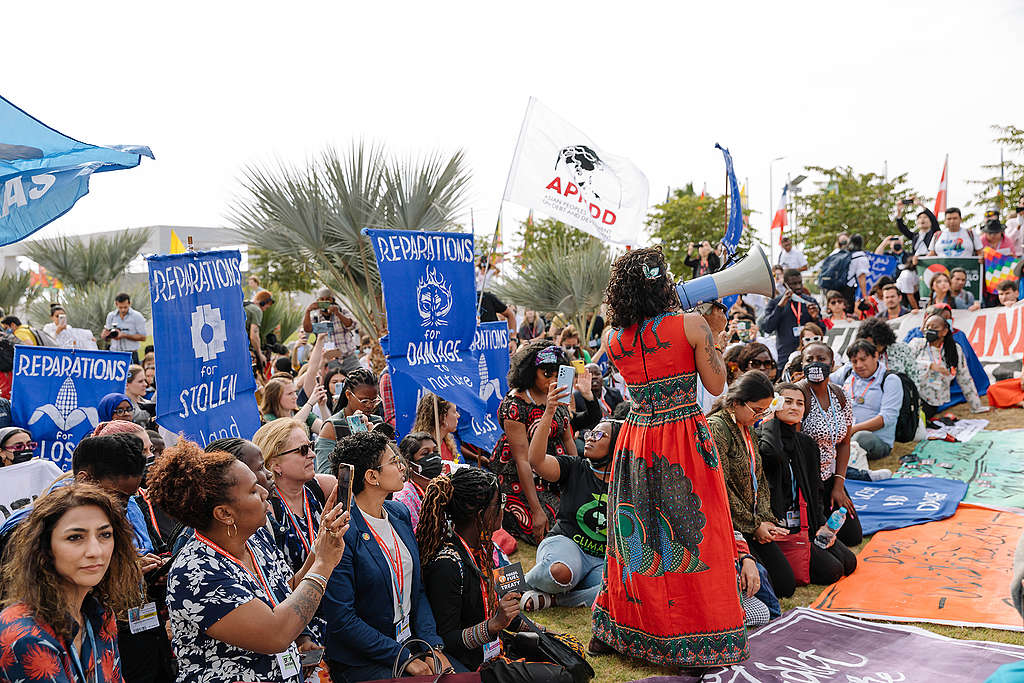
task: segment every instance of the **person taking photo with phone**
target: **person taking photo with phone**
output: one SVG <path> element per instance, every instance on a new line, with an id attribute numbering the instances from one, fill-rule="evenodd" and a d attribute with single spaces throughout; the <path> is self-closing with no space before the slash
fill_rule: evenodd
<path id="1" fill-rule="evenodd" d="M 327 334 L 326 345 L 324 349 L 328 360 L 337 360 L 346 373 L 361 368 L 358 355 L 360 342 L 359 327 L 351 312 L 337 301 L 335 293 L 329 287 L 321 287 L 316 294 L 316 299 L 307 306 L 303 313 L 302 328 L 306 333 Z M 316 325 L 314 330 L 314 318 Z"/>
<path id="2" fill-rule="evenodd" d="M 787 359 L 797 347 L 799 331 L 803 325 L 814 320 L 808 309 L 808 302 L 812 300 L 810 293 L 805 289 L 800 271 L 795 269 L 786 269 L 784 273 L 784 292 L 769 303 L 759 326 L 763 333 L 770 334 L 775 333 L 777 341 L 776 354 L 778 358 Z"/>
<path id="3" fill-rule="evenodd" d="M 338 440 L 352 434 L 350 418 L 354 418 L 369 428 L 384 421 L 377 413 L 381 403 L 378 378 L 372 371 L 361 368 L 348 374 L 342 386 L 341 395 L 336 402 L 336 411 L 329 419 L 325 420 L 315 443 L 316 457 L 316 472 L 323 474 L 333 474 L 333 469 L 329 459 Z"/>

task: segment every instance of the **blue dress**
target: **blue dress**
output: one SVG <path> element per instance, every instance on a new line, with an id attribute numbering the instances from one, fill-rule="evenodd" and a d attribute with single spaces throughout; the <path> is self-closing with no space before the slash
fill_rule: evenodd
<path id="1" fill-rule="evenodd" d="M 188 540 L 169 571 L 167 583 L 167 602 L 173 635 L 172 642 L 179 664 L 178 683 L 231 683 L 237 681 L 272 681 L 276 683 L 299 683 L 299 676 L 284 678 L 279 670 L 275 656 L 252 652 L 212 638 L 205 633 L 207 629 L 236 608 L 254 599 L 260 599 L 270 606 L 280 603 L 290 595 L 288 581 L 293 573 L 265 527 L 261 527 L 248 541 L 256 564 L 260 567 L 273 596 L 269 601 L 258 579 L 237 562 L 225 557 L 195 536 Z"/>

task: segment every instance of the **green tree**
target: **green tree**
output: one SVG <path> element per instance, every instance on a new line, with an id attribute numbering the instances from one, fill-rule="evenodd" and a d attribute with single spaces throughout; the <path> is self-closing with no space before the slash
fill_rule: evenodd
<path id="1" fill-rule="evenodd" d="M 583 339 L 590 339 L 597 311 L 600 307 L 610 276 L 612 255 L 599 240 L 593 239 L 583 244 L 571 239 L 559 239 L 552 242 L 532 257 L 530 267 L 521 269 L 514 278 L 507 280 L 495 288 L 497 296 L 503 301 L 541 312 L 559 312 L 580 331 Z"/>
<path id="2" fill-rule="evenodd" d="M 13 314 L 15 309 L 24 298 L 28 304 L 34 297 L 36 288 L 30 288 L 31 272 L 19 270 L 13 273 L 0 273 L 0 308 L 7 314 Z"/>
<path id="3" fill-rule="evenodd" d="M 648 217 L 647 225 L 654 242 L 661 245 L 674 274 L 678 276 L 690 273 L 683 263 L 687 256 L 687 248 L 690 244 L 708 240 L 714 245 L 718 244 L 725 235 L 728 206 L 726 197 L 706 195 L 702 198 L 694 192 L 692 184 L 688 184 L 685 188 L 674 190 L 667 201 L 656 205 Z M 754 230 L 747 227 L 743 231 L 738 247 L 742 253 L 758 240 Z M 750 215 L 749 209 L 745 214 Z"/>
<path id="4" fill-rule="evenodd" d="M 520 224 L 522 249 L 517 258 L 517 264 L 522 268 L 528 268 L 539 258 L 550 252 L 555 245 L 564 244 L 573 244 L 580 248 L 587 248 L 592 244 L 602 244 L 596 238 L 578 229 L 551 218 L 544 218 L 524 221 Z"/>
<path id="5" fill-rule="evenodd" d="M 278 252 L 257 247 L 250 247 L 248 251 L 249 272 L 258 277 L 264 288 L 276 292 L 310 292 L 316 285 L 317 275 L 315 270 L 308 261 L 292 256 L 284 255 Z"/>
<path id="6" fill-rule="evenodd" d="M 1024 153 L 1024 130 L 1011 125 L 992 125 L 997 134 L 993 141 L 1010 154 L 1004 156 L 1002 167 L 997 163 L 982 166 L 990 174 L 986 178 L 968 181 L 972 184 L 980 186 L 980 190 L 976 195 L 979 204 L 984 207 L 995 205 L 1001 208 L 1008 206 L 1016 206 L 1017 200 L 1024 196 L 1024 160 L 1019 160 Z M 1006 216 L 1001 214 L 1001 219 L 1005 222 Z M 1000 185 L 1002 185 L 1002 194 L 1000 194 Z"/>
<path id="7" fill-rule="evenodd" d="M 810 263 L 814 264 L 827 256 L 834 247 L 836 235 L 843 231 L 864 236 L 864 249 L 872 252 L 883 237 L 896 233 L 893 217 L 894 207 L 899 200 L 916 194 L 906 185 L 906 173 L 888 179 L 876 173 L 857 174 L 850 166 L 827 168 L 809 165 L 805 170 L 821 177 L 815 181 L 816 189 L 795 195 L 796 229 L 790 233 L 796 244 L 802 248 Z M 791 214 L 789 222 L 795 221 Z"/>
<path id="8" fill-rule="evenodd" d="M 383 355 L 377 340 L 387 332 L 379 274 L 369 239 L 361 233 L 364 227 L 435 231 L 455 229 L 455 219 L 463 210 L 470 177 L 462 151 L 447 157 L 435 154 L 419 159 L 389 159 L 382 148 L 357 142 L 340 154 L 331 148 L 303 167 L 280 166 L 247 168 L 243 182 L 243 196 L 233 205 L 229 218 L 236 230 L 250 245 L 306 262 L 320 280 L 334 289 L 348 305 L 364 333 L 369 335 L 376 345 L 374 363 L 378 369 L 383 368 Z"/>
<path id="9" fill-rule="evenodd" d="M 49 274 L 61 280 L 65 287 L 72 288 L 109 283 L 123 275 L 129 264 L 137 255 L 150 236 L 150 230 L 136 230 L 89 237 L 72 237 L 64 236 L 25 243 L 25 256 L 45 267 Z"/>

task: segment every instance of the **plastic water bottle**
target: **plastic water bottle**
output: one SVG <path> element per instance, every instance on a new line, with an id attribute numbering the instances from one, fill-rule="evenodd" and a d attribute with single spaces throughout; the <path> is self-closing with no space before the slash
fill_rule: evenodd
<path id="1" fill-rule="evenodd" d="M 845 522 L 847 517 L 847 511 L 845 507 L 841 507 L 832 513 L 824 526 L 820 528 L 815 537 L 814 542 L 819 548 L 827 549 L 832 542 L 837 532 Z"/>

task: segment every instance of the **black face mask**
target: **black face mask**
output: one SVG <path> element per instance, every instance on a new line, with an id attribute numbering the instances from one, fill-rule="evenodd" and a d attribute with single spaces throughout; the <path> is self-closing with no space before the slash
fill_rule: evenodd
<path id="1" fill-rule="evenodd" d="M 939 337 L 938 331 L 930 329 L 924 331 L 924 336 L 926 340 L 930 343 L 937 341 Z"/>
<path id="2" fill-rule="evenodd" d="M 804 374 L 808 381 L 816 384 L 827 381 L 831 368 L 827 363 L 821 362 L 808 363 L 804 367 Z"/>
<path id="3" fill-rule="evenodd" d="M 413 464 L 418 470 L 421 475 L 429 479 L 433 479 L 441 474 L 443 465 L 442 459 L 438 453 L 430 453 L 422 457 Z"/>

